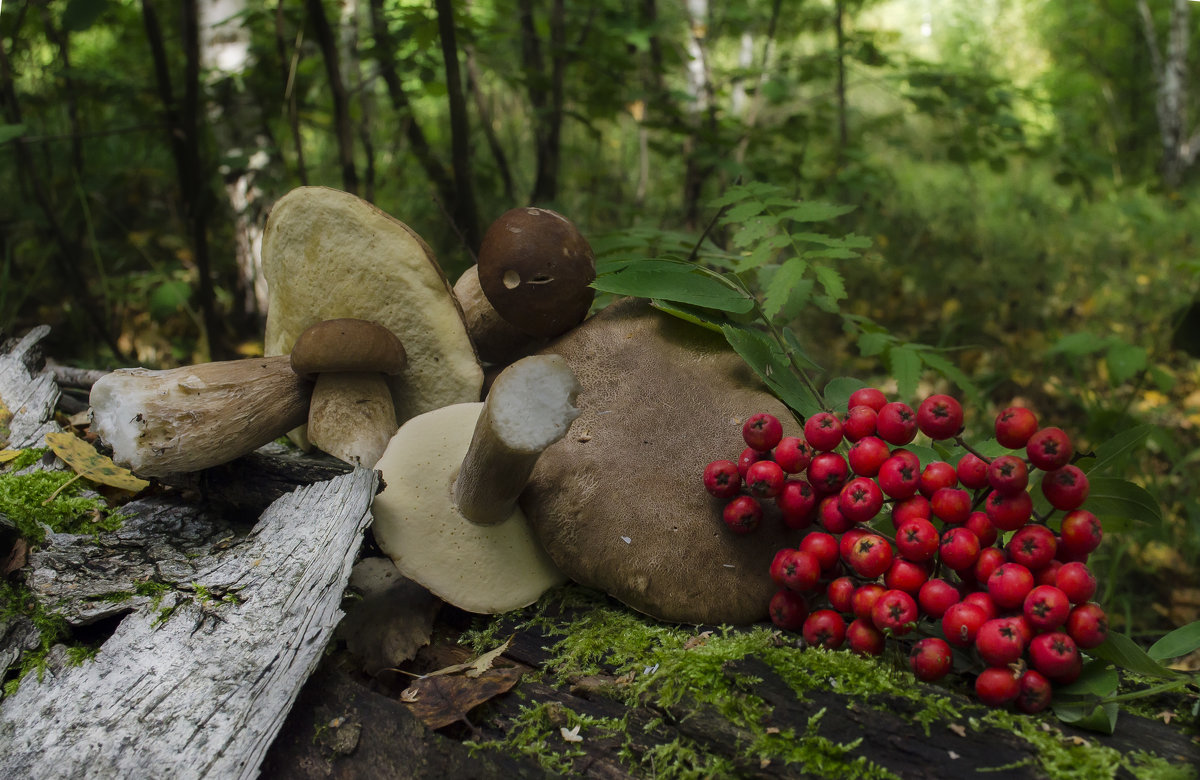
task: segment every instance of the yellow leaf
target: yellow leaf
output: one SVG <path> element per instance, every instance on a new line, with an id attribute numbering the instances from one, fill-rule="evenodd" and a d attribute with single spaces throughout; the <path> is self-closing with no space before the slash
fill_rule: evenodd
<path id="1" fill-rule="evenodd" d="M 6 463 L 16 459 L 24 450 L 18 450 L 4 449 L 0 451 L 0 464 Z"/>
<path id="2" fill-rule="evenodd" d="M 54 451 L 56 455 L 81 476 L 94 482 L 134 492 L 138 492 L 148 486 L 149 482 L 133 475 L 129 470 L 116 466 L 111 459 L 99 453 L 87 442 L 72 434 L 63 432 L 46 434 L 45 438 L 46 444 Z"/>
<path id="3" fill-rule="evenodd" d="M 10 434 L 9 424 L 13 418 L 13 414 L 7 407 L 2 399 L 0 399 L 0 447 L 5 447 L 8 443 L 8 438 Z"/>

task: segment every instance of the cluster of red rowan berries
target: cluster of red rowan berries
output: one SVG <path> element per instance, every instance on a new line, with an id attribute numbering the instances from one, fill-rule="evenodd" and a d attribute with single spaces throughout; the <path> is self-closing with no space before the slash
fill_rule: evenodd
<path id="1" fill-rule="evenodd" d="M 927 634 L 912 645 L 909 660 L 915 676 L 928 682 L 942 678 L 953 666 L 953 647 L 969 655 L 978 671 L 974 687 L 980 701 L 1032 713 L 1049 706 L 1053 686 L 1076 680 L 1082 668 L 1081 650 L 1097 646 L 1107 638 L 1107 620 L 1101 607 L 1091 601 L 1098 583 L 1085 562 L 1103 538 L 1100 520 L 1082 507 L 1089 490 L 1086 474 L 1072 463 L 1073 443 L 1060 428 L 1040 427 L 1036 416 L 1025 407 L 1009 407 L 995 417 L 995 440 L 1010 452 L 988 459 L 962 442 L 963 408 L 953 397 L 937 394 L 924 399 L 915 411 L 905 403 L 891 401 L 878 389 L 864 388 L 851 394 L 845 415 L 823 412 L 808 417 L 801 436 L 783 436 L 781 421 L 769 414 L 755 414 L 742 425 L 746 447 L 737 461 L 717 460 L 707 465 L 703 477 L 707 491 L 726 502 L 721 518 L 732 533 L 752 533 L 762 522 L 764 501 L 773 500 L 786 527 L 805 533 L 796 546 L 778 550 L 769 572 L 780 588 L 769 603 L 772 620 L 781 628 L 801 632 L 808 645 L 834 649 L 844 645 L 866 656 L 882 654 L 887 637 Z M 939 460 L 924 464 L 906 447 L 920 432 L 934 441 L 953 439 L 967 451 L 954 464 Z M 1050 506 L 1064 515 L 1037 516 L 1031 494 L 1031 470 L 1043 471 L 1040 488 Z M 894 537 L 870 525 L 886 508 L 891 515 Z"/>

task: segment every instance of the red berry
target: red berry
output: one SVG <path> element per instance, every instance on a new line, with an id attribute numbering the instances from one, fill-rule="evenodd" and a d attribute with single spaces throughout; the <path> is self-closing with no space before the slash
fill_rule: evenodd
<path id="1" fill-rule="evenodd" d="M 968 594 L 962 598 L 962 602 L 978 606 L 984 613 L 988 620 L 993 619 L 997 617 L 997 608 L 990 596 L 986 591 L 977 591 Z"/>
<path id="2" fill-rule="evenodd" d="M 840 613 L 853 613 L 853 597 L 857 589 L 853 579 L 847 576 L 843 576 L 832 580 L 827 587 L 827 596 L 831 607 Z"/>
<path id="3" fill-rule="evenodd" d="M 1023 601 L 1023 614 L 1033 629 L 1040 631 L 1051 631 L 1057 629 L 1065 623 L 1071 611 L 1071 606 L 1066 594 L 1057 587 L 1045 585 L 1040 585 L 1032 589 Z"/>
<path id="4" fill-rule="evenodd" d="M 813 449 L 819 451 L 831 451 L 839 445 L 843 438 L 843 428 L 841 420 L 834 414 L 829 412 L 820 412 L 809 417 L 806 421 L 804 427 L 804 435 L 806 440 Z"/>
<path id="5" fill-rule="evenodd" d="M 881 465 L 878 476 L 878 483 L 883 492 L 890 497 L 902 500 L 915 495 L 919 486 L 920 476 L 919 470 L 911 465 L 907 459 L 893 455 Z"/>
<path id="6" fill-rule="evenodd" d="M 1004 447 L 1011 449 L 1019 449 L 1026 446 L 1027 441 L 1037 429 L 1037 418 L 1030 410 L 1024 407 L 1010 407 L 1001 411 L 997 416 L 995 423 L 995 432 L 997 441 Z"/>
<path id="7" fill-rule="evenodd" d="M 1042 525 L 1027 525 L 1018 530 L 1011 538 L 1006 546 L 1006 550 L 1009 560 L 1022 565 L 1034 572 L 1046 567 L 1054 557 L 1058 545 L 1052 532 Z"/>
<path id="8" fill-rule="evenodd" d="M 899 457 L 903 459 L 919 474 L 921 470 L 920 458 L 910 450 L 902 448 L 896 448 L 891 451 L 890 455 L 893 457 Z"/>
<path id="9" fill-rule="evenodd" d="M 853 527 L 842 534 L 839 540 L 839 552 L 840 558 L 844 561 L 849 559 L 853 549 L 853 545 L 861 538 L 870 532 L 861 527 Z"/>
<path id="10" fill-rule="evenodd" d="M 793 557 L 796 550 L 792 548 L 781 548 L 776 553 L 769 568 L 769 573 L 773 581 L 781 587 L 785 586 L 786 579 L 789 576 L 788 571 L 794 567 L 794 562 Z"/>
<path id="11" fill-rule="evenodd" d="M 883 653 L 885 645 L 885 636 L 869 621 L 861 618 L 857 618 L 847 626 L 845 637 L 850 650 L 860 655 L 869 656 L 877 656 Z"/>
<path id="12" fill-rule="evenodd" d="M 931 508 L 934 515 L 949 525 L 959 525 L 965 523 L 971 512 L 971 496 L 966 490 L 950 487 L 944 487 L 937 490 L 930 499 Z"/>
<path id="13" fill-rule="evenodd" d="M 784 588 L 776 592 L 769 602 L 769 611 L 772 622 L 781 629 L 791 631 L 800 631 L 808 614 L 808 607 L 804 597 L 793 591 Z"/>
<path id="14" fill-rule="evenodd" d="M 803 624 L 802 635 L 810 647 L 821 647 L 832 650 L 839 648 L 844 641 L 846 628 L 844 619 L 836 612 L 825 609 L 810 614 Z"/>
<path id="15" fill-rule="evenodd" d="M 811 485 L 805 480 L 796 480 L 790 479 L 785 481 L 776 501 L 784 523 L 787 527 L 798 530 L 808 527 L 812 522 L 817 504 L 817 496 Z"/>
<path id="16" fill-rule="evenodd" d="M 986 513 L 981 511 L 975 511 L 969 515 L 964 525 L 967 529 L 972 531 L 978 537 L 981 547 L 984 548 L 992 546 L 998 540 L 998 531 L 988 518 Z"/>
<path id="17" fill-rule="evenodd" d="M 893 402 L 885 405 L 878 411 L 876 426 L 877 435 L 890 444 L 897 446 L 902 446 L 911 442 L 915 437 L 918 430 L 916 414 L 909 405 L 899 402 Z"/>
<path id="18" fill-rule="evenodd" d="M 1026 669 L 1019 679 L 1019 693 L 1015 703 L 1018 710 L 1027 714 L 1033 714 L 1048 708 L 1052 698 L 1052 687 L 1050 682 L 1043 674 L 1033 669 Z"/>
<path id="19" fill-rule="evenodd" d="M 957 400 L 947 395 L 938 394 L 927 397 L 919 406 L 917 412 L 917 420 L 920 431 L 934 440 L 950 439 L 957 435 L 963 429 L 963 409 Z"/>
<path id="20" fill-rule="evenodd" d="M 1097 581 L 1087 565 L 1081 562 L 1064 563 L 1057 571 L 1055 582 L 1056 586 L 1065 593 L 1072 604 L 1083 604 L 1091 600 L 1097 590 Z"/>
<path id="21" fill-rule="evenodd" d="M 782 426 L 777 417 L 767 413 L 759 413 L 751 416 L 744 422 L 742 431 L 744 440 L 748 446 L 759 452 L 767 452 L 774 448 L 781 440 L 783 433 Z"/>
<path id="22" fill-rule="evenodd" d="M 886 539 L 874 534 L 867 534 L 856 541 L 853 546 L 847 562 L 858 575 L 866 579 L 874 579 L 880 576 L 890 567 L 893 557 L 892 549 Z"/>
<path id="23" fill-rule="evenodd" d="M 766 457 L 766 453 L 758 451 L 751 447 L 748 447 L 743 450 L 738 459 L 737 466 L 740 477 L 744 480 L 748 470 L 751 465 L 762 460 Z"/>
<path id="24" fill-rule="evenodd" d="M 849 441 L 856 442 L 875 433 L 877 413 L 875 409 L 865 405 L 861 405 L 850 408 L 843 421 L 842 428 L 844 437 Z"/>
<path id="25" fill-rule="evenodd" d="M 809 552 L 798 550 L 792 550 L 791 554 L 782 569 L 783 583 L 786 587 L 797 592 L 805 593 L 815 590 L 821 575 L 821 565 L 816 556 Z"/>
<path id="26" fill-rule="evenodd" d="M 942 618 L 943 633 L 947 642 L 958 647 L 966 648 L 972 645 L 979 630 L 988 619 L 984 609 L 975 604 L 961 601 L 948 607 Z"/>
<path id="27" fill-rule="evenodd" d="M 875 517 L 883 506 L 883 495 L 879 487 L 874 480 L 864 477 L 858 477 L 849 481 L 842 489 L 839 495 L 839 508 L 843 515 L 855 522 L 864 523 Z"/>
<path id="28" fill-rule="evenodd" d="M 986 581 L 988 594 L 1000 609 L 1017 609 L 1022 605 L 1028 593 L 1034 588 L 1034 578 L 1029 569 L 1016 563 L 1005 563 L 992 572 Z"/>
<path id="29" fill-rule="evenodd" d="M 1047 473 L 1043 479 L 1041 487 L 1044 495 L 1054 508 L 1066 511 L 1078 509 L 1087 498 L 1089 491 L 1089 483 L 1088 479 L 1081 469 L 1073 465 L 1067 465 Z"/>
<path id="30" fill-rule="evenodd" d="M 833 571 L 840 558 L 838 540 L 829 533 L 813 532 L 807 534 L 801 541 L 798 549 L 810 553 L 816 557 L 819 562 L 822 573 L 828 573 Z"/>
<path id="31" fill-rule="evenodd" d="M 968 453 L 958 460 L 956 468 L 957 479 L 965 487 L 971 489 L 979 489 L 988 486 L 987 472 L 989 463 L 973 453 Z"/>
<path id="32" fill-rule="evenodd" d="M 747 470 L 745 481 L 746 486 L 752 495 L 761 498 L 773 498 L 779 495 L 783 488 L 786 479 L 784 473 L 777 463 L 769 460 L 761 460 L 751 465 Z"/>
<path id="33" fill-rule="evenodd" d="M 1046 566 L 1035 572 L 1035 581 L 1036 585 L 1049 585 L 1057 587 L 1056 583 L 1057 571 L 1064 563 L 1058 560 L 1052 560 Z"/>
<path id="34" fill-rule="evenodd" d="M 869 583 L 858 588 L 852 599 L 853 614 L 857 617 L 870 620 L 874 605 L 887 590 L 883 586 L 875 583 Z"/>
<path id="35" fill-rule="evenodd" d="M 1089 511 L 1079 509 L 1066 513 L 1063 519 L 1061 529 L 1061 545 L 1068 554 L 1086 556 L 1096 549 L 1101 542 L 1103 536 L 1101 523 L 1097 517 Z"/>
<path id="36" fill-rule="evenodd" d="M 884 577 L 885 584 L 888 588 L 903 591 L 910 594 L 916 594 L 928 578 L 928 568 L 923 564 L 917 563 L 900 558 L 894 558 Z"/>
<path id="37" fill-rule="evenodd" d="M 757 500 L 750 496 L 743 495 L 735 498 L 726 505 L 723 511 L 723 520 L 727 527 L 733 532 L 740 535 L 750 533 L 757 529 L 761 521 L 763 512 L 761 506 Z"/>
<path id="38" fill-rule="evenodd" d="M 1026 444 L 1026 455 L 1035 467 L 1047 471 L 1051 471 L 1062 467 L 1068 464 L 1074 451 L 1073 446 L 1067 434 L 1058 428 L 1051 427 L 1038 430 L 1031 436 Z"/>
<path id="39" fill-rule="evenodd" d="M 997 568 L 1007 562 L 1004 551 L 994 547 L 988 547 L 981 550 L 980 554 L 971 572 L 974 578 L 975 582 L 985 587 L 988 579 Z"/>
<path id="40" fill-rule="evenodd" d="M 886 395 L 881 391 L 875 388 L 866 387 L 855 391 L 850 396 L 848 402 L 848 409 L 861 405 L 867 406 L 878 412 L 887 402 Z"/>
<path id="41" fill-rule="evenodd" d="M 975 647 L 983 661 L 990 666 L 1005 666 L 1018 660 L 1024 652 L 1025 641 L 1019 630 L 1006 619 L 998 618 L 986 621 L 980 628 L 975 638 Z"/>
<path id="42" fill-rule="evenodd" d="M 737 464 L 729 460 L 718 460 L 709 463 L 705 468 L 703 474 L 703 480 L 706 490 L 712 495 L 718 498 L 731 498 L 739 493 L 741 486 L 741 478 L 738 472 Z"/>
<path id="43" fill-rule="evenodd" d="M 1035 669 L 1053 681 L 1061 681 L 1069 678 L 1081 660 L 1077 646 L 1068 634 L 1060 631 L 1036 635 L 1030 643 L 1029 652 L 1030 661 Z"/>
<path id="44" fill-rule="evenodd" d="M 1080 649 L 1090 649 L 1102 644 L 1108 637 L 1108 624 L 1106 615 L 1103 609 L 1097 604 L 1089 602 L 1080 605 L 1071 610 L 1066 622 L 1066 631 Z"/>
<path id="45" fill-rule="evenodd" d="M 980 549 L 978 540 L 973 533 L 961 527 L 953 527 L 943 532 L 939 546 L 939 554 L 942 562 L 948 567 L 956 571 L 966 569 L 974 565 L 980 554 Z"/>
<path id="46" fill-rule="evenodd" d="M 867 436 L 856 441 L 848 450 L 847 457 L 850 466 L 854 473 L 861 476 L 872 477 L 877 475 L 882 465 L 890 456 L 888 445 L 876 436 Z"/>
<path id="47" fill-rule="evenodd" d="M 931 520 L 932 516 L 932 510 L 929 500 L 918 494 L 905 499 L 895 501 L 892 506 L 892 516 L 893 526 L 898 529 L 910 520 L 915 519 Z"/>
<path id="48" fill-rule="evenodd" d="M 784 472 L 788 474 L 798 474 L 806 470 L 811 462 L 814 452 L 803 438 L 792 436 L 782 438 L 774 450 L 774 458 Z"/>
<path id="49" fill-rule="evenodd" d="M 1006 496 L 1015 494 L 1025 490 L 1029 481 L 1028 469 L 1024 460 L 1012 455 L 1006 455 L 995 458 L 988 466 L 987 475 L 988 483 L 999 493 Z"/>
<path id="50" fill-rule="evenodd" d="M 930 637 L 919 640 L 914 645 L 910 651 L 909 660 L 910 668 L 915 676 L 922 681 L 933 682 L 942 678 L 951 670 L 953 662 L 952 652 L 948 643 L 940 638 Z"/>
<path id="51" fill-rule="evenodd" d="M 849 477 L 849 468 L 845 460 L 840 454 L 829 452 L 822 452 L 815 455 L 808 468 L 807 472 L 808 480 L 818 492 L 826 494 L 837 494 Z"/>
<path id="52" fill-rule="evenodd" d="M 990 667 L 981 672 L 975 682 L 975 690 L 977 698 L 983 703 L 992 707 L 1002 707 L 1016 700 L 1020 694 L 1019 678 L 1013 670 L 1005 666 L 1003 667 Z"/>
<path id="53" fill-rule="evenodd" d="M 915 518 L 903 524 L 896 533 L 896 547 L 901 556 L 908 561 L 922 562 L 931 560 L 938 551 L 940 540 L 938 532 L 930 521 L 920 518 Z"/>
<path id="54" fill-rule="evenodd" d="M 948 463 L 941 461 L 935 461 L 928 464 L 921 473 L 919 488 L 921 493 L 926 497 L 932 499 L 932 497 L 939 489 L 947 487 L 956 487 L 958 482 L 956 470 Z"/>
<path id="55" fill-rule="evenodd" d="M 985 503 L 986 514 L 993 526 L 1002 531 L 1013 531 L 1019 529 L 1032 517 L 1033 502 L 1028 493 L 1023 491 L 1010 496 L 1005 496 L 997 492 L 990 493 Z"/>
<path id="56" fill-rule="evenodd" d="M 892 589 L 882 594 L 872 607 L 871 620 L 880 631 L 888 631 L 897 636 L 907 634 L 912 628 L 918 616 L 918 610 L 917 603 L 910 594 L 902 590 Z"/>
<path id="57" fill-rule="evenodd" d="M 942 579 L 932 579 L 925 582 L 921 587 L 918 593 L 918 603 L 922 612 L 932 618 L 942 618 L 949 607 L 960 602 L 960 597 L 957 588 Z"/>
<path id="58" fill-rule="evenodd" d="M 855 526 L 854 521 L 842 514 L 839 505 L 839 495 L 828 495 L 819 499 L 817 515 L 821 527 L 830 534 L 845 534 Z"/>

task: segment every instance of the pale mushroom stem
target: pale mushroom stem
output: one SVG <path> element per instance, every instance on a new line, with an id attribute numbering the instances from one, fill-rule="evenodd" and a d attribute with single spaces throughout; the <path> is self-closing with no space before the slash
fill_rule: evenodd
<path id="1" fill-rule="evenodd" d="M 143 476 L 161 476 L 172 473 L 196 471 L 229 461 L 272 441 L 303 422 L 307 417 L 312 384 L 293 373 L 288 355 L 209 363 L 166 370 L 120 369 L 109 373 L 93 385 L 90 397 L 93 430 L 113 449 L 114 461 Z"/>
<path id="2" fill-rule="evenodd" d="M 580 411 L 573 404 L 581 387 L 565 360 L 557 355 L 536 355 L 519 360 L 505 369 L 493 383 L 475 428 L 469 448 L 452 487 L 453 501 L 463 516 L 475 523 L 489 525 L 508 519 L 542 451 L 563 437 Z"/>

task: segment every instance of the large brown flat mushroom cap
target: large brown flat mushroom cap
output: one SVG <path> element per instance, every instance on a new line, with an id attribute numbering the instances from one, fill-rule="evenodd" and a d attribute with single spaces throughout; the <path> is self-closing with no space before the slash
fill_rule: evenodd
<path id="1" fill-rule="evenodd" d="M 796 545 L 803 533 L 786 529 L 769 500 L 761 528 L 742 537 L 727 531 L 719 516 L 724 502 L 709 495 L 702 485 L 703 468 L 714 459 L 735 459 L 745 446 L 740 424 L 753 413 L 768 412 L 780 417 L 789 436 L 799 432 L 787 408 L 771 394 L 719 335 L 657 311 L 644 302 L 630 299 L 616 302 L 542 351 L 563 355 L 583 387 L 575 402 L 582 411 L 564 438 L 543 452 L 520 502 L 548 554 L 563 572 L 581 584 L 600 589 L 638 610 L 663 620 L 688 623 L 745 624 L 767 618 L 769 601 L 776 588 L 769 576 L 769 565 L 780 547 Z"/>

